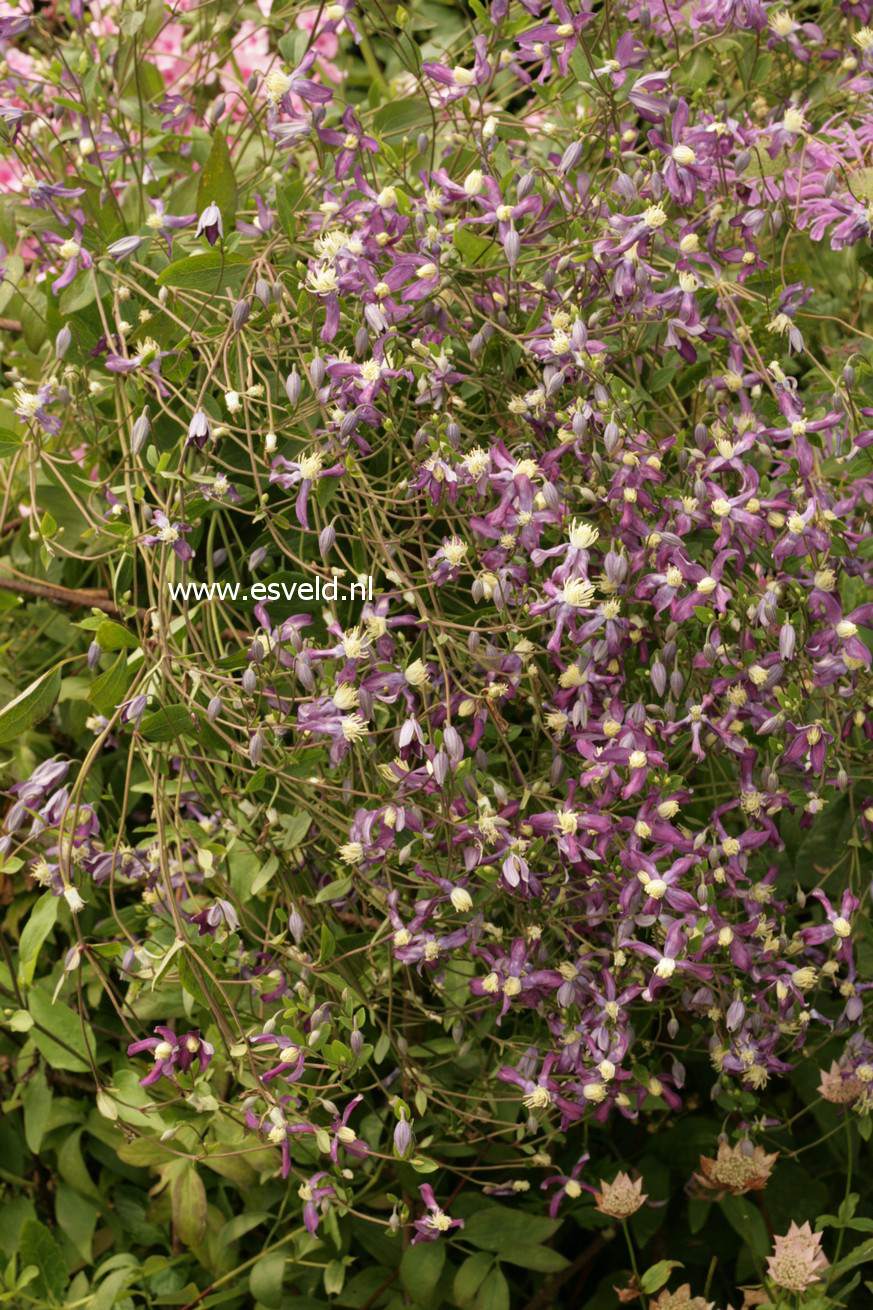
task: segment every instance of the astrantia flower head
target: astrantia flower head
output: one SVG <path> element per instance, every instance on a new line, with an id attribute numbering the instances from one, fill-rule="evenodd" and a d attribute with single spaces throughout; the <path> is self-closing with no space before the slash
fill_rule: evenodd
<path id="1" fill-rule="evenodd" d="M 601 1180 L 600 1190 L 594 1193 L 596 1208 L 603 1214 L 619 1220 L 625 1220 L 638 1211 L 649 1197 L 642 1193 L 643 1178 L 632 1180 L 627 1173 L 620 1170 L 610 1184 Z"/>
<path id="2" fill-rule="evenodd" d="M 800 1226 L 792 1222 L 786 1235 L 775 1237 L 773 1254 L 768 1257 L 767 1270 L 769 1278 L 781 1289 L 801 1293 L 821 1280 L 822 1273 L 830 1264 L 821 1248 L 823 1233 L 813 1233 L 809 1221 Z"/>

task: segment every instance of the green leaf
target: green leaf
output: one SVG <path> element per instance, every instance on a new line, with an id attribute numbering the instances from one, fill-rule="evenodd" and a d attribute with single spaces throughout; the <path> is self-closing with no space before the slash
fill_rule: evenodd
<path id="1" fill-rule="evenodd" d="M 53 1095 L 43 1072 L 40 1068 L 25 1084 L 22 1093 L 22 1101 L 24 1112 L 25 1138 L 28 1148 L 34 1155 L 38 1155 L 49 1117 Z"/>
<path id="2" fill-rule="evenodd" d="M 322 923 L 321 928 L 320 949 L 318 963 L 321 965 L 329 963 L 336 951 L 336 939 L 326 923 Z"/>
<path id="3" fill-rule="evenodd" d="M 54 706 L 60 691 L 61 681 L 61 670 L 56 667 L 43 675 L 4 707 L 0 714 L 0 746 L 4 746 L 19 739 L 22 735 L 48 716 Z"/>
<path id="4" fill-rule="evenodd" d="M 157 279 L 158 286 L 168 286 L 214 294 L 223 291 L 228 284 L 234 289 L 241 287 L 251 260 L 242 255 L 216 249 L 210 251 L 188 256 L 172 263 L 162 270 Z"/>
<path id="5" fill-rule="evenodd" d="M 34 1028 L 30 1030 L 30 1035 L 41 1053 L 54 1067 L 73 1072 L 91 1072 L 91 1066 L 88 1060 L 88 1052 L 78 1014 L 63 1002 L 53 1004 L 51 997 L 38 985 L 31 988 L 28 999 L 28 1008 L 34 1020 Z"/>
<path id="6" fill-rule="evenodd" d="M 400 1277 L 406 1291 L 420 1304 L 426 1302 L 434 1292 L 438 1284 L 446 1258 L 446 1248 L 442 1242 L 424 1242 L 411 1246 L 404 1251 L 400 1266 Z"/>
<path id="7" fill-rule="evenodd" d="M 282 1304 L 282 1288 L 286 1259 L 284 1254 L 277 1251 L 262 1256 L 252 1269 L 249 1280 L 251 1295 L 269 1310 L 277 1310 Z"/>
<path id="8" fill-rule="evenodd" d="M 558 1252 L 543 1246 L 525 1243 L 520 1243 L 501 1250 L 500 1255 L 501 1260 L 534 1271 L 546 1273 L 555 1273 L 565 1268 L 569 1262 Z"/>
<path id="9" fill-rule="evenodd" d="M 641 1286 L 643 1291 L 648 1294 L 656 1292 L 666 1284 L 673 1269 L 683 1267 L 680 1261 L 662 1260 L 649 1268 L 641 1277 Z"/>
<path id="10" fill-rule="evenodd" d="M 25 987 L 29 986 L 33 979 L 40 949 L 54 927 L 60 903 L 60 898 L 47 891 L 38 899 L 20 936 L 18 955 L 18 981 L 20 986 Z"/>
<path id="11" fill-rule="evenodd" d="M 494 1268 L 484 1282 L 475 1301 L 475 1310 L 509 1310 L 510 1304 L 510 1296 L 509 1285 L 500 1268 Z"/>
<path id="12" fill-rule="evenodd" d="M 95 639 L 103 651 L 111 651 L 127 649 L 132 650 L 137 649 L 141 643 L 138 636 L 117 622 L 107 620 L 100 623 L 96 630 Z"/>
<path id="13" fill-rule="evenodd" d="M 454 1280 L 453 1288 L 454 1298 L 461 1307 L 468 1305 L 473 1299 L 493 1265 L 493 1258 L 488 1252 L 478 1252 L 465 1260 L 458 1270 Z"/>
<path id="14" fill-rule="evenodd" d="M 52 1305 L 60 1304 L 68 1282 L 65 1263 L 60 1249 L 51 1232 L 45 1225 L 34 1219 L 26 1220 L 21 1230 L 18 1253 L 22 1267 L 30 1265 L 37 1267 L 38 1275 L 29 1285 L 28 1299 L 42 1299 Z"/>
<path id="15" fill-rule="evenodd" d="M 558 1221 L 547 1219 L 541 1216 L 514 1210 L 498 1205 L 490 1205 L 478 1211 L 465 1221 L 464 1240 L 477 1247 L 502 1254 L 520 1244 L 527 1246 L 538 1244 L 550 1238 L 560 1225 Z"/>
<path id="16" fill-rule="evenodd" d="M 353 881 L 351 877 L 346 877 L 331 882 L 324 887 L 320 889 L 315 898 L 315 903 L 318 904 L 340 899 L 346 895 L 353 885 Z"/>
<path id="17" fill-rule="evenodd" d="M 459 251 L 466 265 L 475 265 L 481 262 L 488 251 L 497 249 L 493 239 L 486 238 L 472 232 L 467 228 L 457 227 L 453 236 L 453 245 Z"/>
<path id="18" fill-rule="evenodd" d="M 124 700 L 130 683 L 125 654 L 118 655 L 112 666 L 94 680 L 88 694 L 88 699 L 98 712 L 105 717 L 110 717 Z"/>
<path id="19" fill-rule="evenodd" d="M 198 209 L 200 213 L 211 203 L 217 204 L 221 212 L 226 235 L 233 231 L 236 219 L 237 199 L 237 186 L 233 166 L 224 133 L 220 127 L 215 127 L 209 156 L 200 175 L 197 198 Z"/>
<path id="20" fill-rule="evenodd" d="M 376 111 L 373 122 L 376 135 L 384 136 L 405 135 L 415 128 L 425 126 L 432 127 L 433 117 L 430 109 L 426 102 L 404 97 L 383 105 Z"/>
<path id="21" fill-rule="evenodd" d="M 297 215 L 304 192 L 304 185 L 300 179 L 292 179 L 276 189 L 276 197 L 279 220 L 283 229 L 288 236 L 295 238 L 297 229 Z M 322 479 L 322 481 L 333 481 L 333 479 Z"/>
<path id="22" fill-rule="evenodd" d="M 55 1213 L 59 1226 L 84 1261 L 89 1264 L 92 1259 L 92 1240 L 99 1212 L 96 1206 L 86 1200 L 66 1184 L 62 1182 L 58 1186 L 55 1201 Z"/>
<path id="23" fill-rule="evenodd" d="M 752 1249 L 761 1260 L 769 1254 L 770 1244 L 766 1226 L 760 1211 L 743 1196 L 725 1196 L 721 1203 L 723 1213 L 742 1241 Z"/>
<path id="24" fill-rule="evenodd" d="M 205 1188 L 194 1164 L 185 1161 L 172 1180 L 171 1193 L 173 1228 L 176 1236 L 183 1245 L 192 1248 L 200 1245 L 206 1236 L 207 1216 L 207 1202 Z"/>

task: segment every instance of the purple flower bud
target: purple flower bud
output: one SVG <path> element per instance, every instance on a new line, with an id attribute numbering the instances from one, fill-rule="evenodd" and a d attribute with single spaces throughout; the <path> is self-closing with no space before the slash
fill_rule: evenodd
<path id="1" fill-rule="evenodd" d="M 667 676 L 665 667 L 657 658 L 650 667 L 650 677 L 654 688 L 659 696 L 663 695 L 666 688 Z"/>
<path id="2" fill-rule="evenodd" d="M 608 455 L 612 455 L 618 447 L 620 440 L 620 430 L 613 419 L 605 427 L 603 435 L 604 445 Z"/>
<path id="3" fill-rule="evenodd" d="M 323 559 L 327 559 L 336 542 L 336 532 L 333 522 L 324 527 L 319 535 L 319 551 Z"/>
<path id="4" fill-rule="evenodd" d="M 263 755 L 264 743 L 263 737 L 259 733 L 255 733 L 250 739 L 249 746 L 249 757 L 252 765 L 257 768 Z"/>
<path id="5" fill-rule="evenodd" d="M 350 1035 L 349 1042 L 350 1047 L 355 1058 L 359 1058 L 363 1049 L 364 1043 L 363 1035 L 359 1028 L 355 1028 Z"/>
<path id="6" fill-rule="evenodd" d="M 463 758 L 464 752 L 464 745 L 463 740 L 458 732 L 453 726 L 450 725 L 445 728 L 443 736 L 443 742 L 451 760 L 455 763 L 459 762 Z"/>
<path id="7" fill-rule="evenodd" d="M 299 912 L 296 907 L 292 907 L 289 915 L 288 926 L 290 932 L 296 944 L 300 945 L 305 933 L 305 924 Z"/>
<path id="8" fill-rule="evenodd" d="M 684 676 L 678 669 L 674 669 L 670 675 L 670 684 L 671 694 L 677 701 L 682 693 L 684 685 Z"/>
<path id="9" fill-rule="evenodd" d="M 222 710 L 222 702 L 221 698 L 217 696 L 213 696 L 210 700 L 207 707 L 207 716 L 211 721 L 215 721 L 219 716 Z"/>
<path id="10" fill-rule="evenodd" d="M 678 1034 L 679 1030 L 679 1024 L 675 1016 L 672 1015 L 667 1025 L 667 1031 L 671 1040 L 674 1040 Z"/>
<path id="11" fill-rule="evenodd" d="M 734 1032 L 741 1026 L 745 1017 L 746 1008 L 741 999 L 737 998 L 731 1004 L 728 1009 L 726 1017 L 726 1026 L 729 1032 Z"/>
<path id="12" fill-rule="evenodd" d="M 418 151 L 422 156 L 428 153 L 430 145 L 430 139 L 425 132 L 420 132 L 417 137 L 417 147 Z"/>
<path id="13" fill-rule="evenodd" d="M 529 171 L 520 178 L 517 188 L 517 195 L 520 202 L 524 200 L 529 195 L 533 188 L 535 183 L 535 175 Z"/>
<path id="14" fill-rule="evenodd" d="M 261 546 L 256 548 L 251 554 L 248 561 L 248 567 L 250 572 L 254 572 L 263 563 L 267 556 L 267 547 Z"/>
<path id="15" fill-rule="evenodd" d="M 403 1118 L 396 1123 L 393 1139 L 394 1152 L 398 1159 L 404 1160 L 411 1150 L 413 1143 L 413 1137 L 411 1128 L 407 1120 Z"/>
<path id="16" fill-rule="evenodd" d="M 96 641 L 92 641 L 89 646 L 87 657 L 87 661 L 89 669 L 93 670 L 99 662 L 103 652 L 101 647 Z"/>
<path id="17" fill-rule="evenodd" d="M 130 447 L 132 455 L 138 455 L 143 448 L 151 432 L 148 407 L 146 407 L 134 423 L 130 440 Z"/>
<path id="18" fill-rule="evenodd" d="M 510 267 L 513 271 L 517 265 L 521 249 L 521 239 L 519 234 L 515 229 L 511 229 L 506 235 L 503 240 L 503 249 Z"/>
<path id="19" fill-rule="evenodd" d="M 193 415 L 188 428 L 188 443 L 196 446 L 202 450 L 207 440 L 211 439 L 212 435 L 211 423 L 205 411 L 199 408 Z"/>
<path id="20" fill-rule="evenodd" d="M 568 145 L 563 154 L 560 162 L 558 171 L 562 174 L 567 174 L 575 169 L 582 157 L 584 147 L 582 141 L 578 140 Z"/>
<path id="21" fill-rule="evenodd" d="M 366 327 L 362 325 L 356 332 L 354 342 L 354 347 L 356 356 L 361 357 L 368 353 L 370 345 L 370 337 Z"/>
<path id="22" fill-rule="evenodd" d="M 855 370 L 851 365 L 847 364 L 844 368 L 842 374 L 842 379 L 845 386 L 848 390 L 852 389 L 855 382 Z"/>
<path id="23" fill-rule="evenodd" d="M 250 315 L 250 303 L 246 300 L 239 300 L 234 307 L 232 315 L 232 328 L 235 333 L 239 333 L 248 320 Z"/>
<path id="24" fill-rule="evenodd" d="M 57 334 L 55 341 L 55 354 L 57 359 L 62 360 L 66 355 L 72 342 L 72 334 L 69 326 L 64 325 Z"/>
<path id="25" fill-rule="evenodd" d="M 432 763 L 433 775 L 437 783 L 441 786 L 444 784 L 449 771 L 449 757 L 444 751 L 440 750 L 435 756 Z"/>
<path id="26" fill-rule="evenodd" d="M 224 95 L 219 95 L 210 108 L 208 118 L 209 123 L 214 126 L 219 122 L 224 115 L 226 106 L 226 101 Z"/>
<path id="27" fill-rule="evenodd" d="M 244 670 L 241 681 L 243 689 L 247 695 L 251 695 L 255 692 L 257 685 L 257 677 L 254 669 L 250 666 Z"/>
<path id="28" fill-rule="evenodd" d="M 326 376 L 326 369 L 323 360 L 319 354 L 316 354 L 309 368 L 309 374 L 313 385 L 316 389 L 321 386 Z"/>
<path id="29" fill-rule="evenodd" d="M 339 436 L 341 440 L 345 440 L 356 430 L 359 420 L 358 410 L 354 409 L 346 414 L 341 423 L 339 429 Z"/>
<path id="30" fill-rule="evenodd" d="M 118 262 L 128 257 L 137 251 L 143 243 L 143 238 L 135 235 L 131 236 L 126 236 L 110 244 L 107 249 L 106 253 L 114 260 Z"/>
<path id="31" fill-rule="evenodd" d="M 263 278 L 257 278 L 255 285 L 255 295 L 261 302 L 265 309 L 269 308 L 272 301 L 272 289 L 269 283 Z"/>
<path id="32" fill-rule="evenodd" d="M 208 205 L 200 215 L 195 233 L 195 237 L 205 236 L 210 246 L 214 246 L 218 239 L 223 237 L 223 222 L 221 212 L 217 205 L 213 202 Z"/>
<path id="33" fill-rule="evenodd" d="M 795 629 L 791 623 L 787 621 L 781 627 L 779 639 L 779 650 L 780 658 L 784 660 L 788 660 L 792 659 L 795 651 L 796 639 Z"/>
<path id="34" fill-rule="evenodd" d="M 300 398 L 302 387 L 301 378 L 294 367 L 286 379 L 285 388 L 286 394 L 289 401 L 292 405 L 296 406 Z"/>

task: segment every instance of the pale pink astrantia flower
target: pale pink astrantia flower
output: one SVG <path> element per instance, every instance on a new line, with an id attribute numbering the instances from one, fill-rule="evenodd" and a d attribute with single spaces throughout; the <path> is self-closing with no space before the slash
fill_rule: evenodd
<path id="1" fill-rule="evenodd" d="M 768 1275 L 777 1286 L 789 1291 L 802 1292 L 815 1283 L 820 1281 L 822 1271 L 830 1264 L 821 1249 L 822 1233 L 812 1233 L 809 1221 L 800 1226 L 792 1222 L 787 1234 L 774 1237 L 774 1252 L 768 1259 Z"/>

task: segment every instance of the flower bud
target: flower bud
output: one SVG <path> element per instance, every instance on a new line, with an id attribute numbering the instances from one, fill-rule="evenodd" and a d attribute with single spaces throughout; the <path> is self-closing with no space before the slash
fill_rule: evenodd
<path id="1" fill-rule="evenodd" d="M 102 654 L 102 649 L 96 641 L 92 641 L 88 647 L 87 661 L 89 669 L 92 670 L 97 666 Z"/>
<path id="2" fill-rule="evenodd" d="M 289 916 L 288 925 L 289 931 L 294 939 L 295 943 L 299 945 L 302 940 L 305 933 L 305 924 L 299 912 L 296 907 L 292 907 Z"/>
<path id="3" fill-rule="evenodd" d="M 503 247 L 506 258 L 510 268 L 514 270 L 517 265 L 521 249 L 521 239 L 519 234 L 515 229 L 511 229 L 506 235 L 503 240 Z"/>
<path id="4" fill-rule="evenodd" d="M 219 716 L 222 710 L 222 703 L 221 698 L 217 696 L 213 696 L 210 700 L 207 707 L 207 716 L 209 720 L 214 722 Z"/>
<path id="5" fill-rule="evenodd" d="M 650 677 L 654 688 L 659 696 L 664 694 L 667 681 L 666 668 L 657 658 L 650 667 Z"/>
<path id="6" fill-rule="evenodd" d="M 796 635 L 793 625 L 787 621 L 781 627 L 779 639 L 779 648 L 780 658 L 784 660 L 789 660 L 793 658 L 795 650 L 796 640 Z"/>
<path id="7" fill-rule="evenodd" d="M 62 360 L 66 355 L 72 342 L 72 334 L 69 326 L 65 324 L 58 332 L 55 341 L 55 354 L 57 359 Z"/>
<path id="8" fill-rule="evenodd" d="M 242 328 L 246 323 L 250 315 L 250 303 L 246 300 L 239 300 L 234 307 L 232 315 L 232 328 L 235 333 L 240 332 Z"/>
<path id="9" fill-rule="evenodd" d="M 418 152 L 422 155 L 427 154 L 430 146 L 430 139 L 425 132 L 420 132 L 417 137 L 417 146 Z"/>
<path id="10" fill-rule="evenodd" d="M 334 524 L 332 523 L 324 527 L 319 535 L 319 551 L 323 559 L 327 559 L 336 542 L 336 532 Z"/>
<path id="11" fill-rule="evenodd" d="M 301 379 L 295 367 L 288 376 L 286 380 L 285 387 L 286 394 L 289 401 L 292 405 L 296 406 L 300 398 L 302 387 Z"/>
<path id="12" fill-rule="evenodd" d="M 257 768 L 263 755 L 264 743 L 263 738 L 258 731 L 250 738 L 249 749 L 249 757 L 253 766 Z"/>
<path id="13" fill-rule="evenodd" d="M 254 669 L 250 666 L 245 669 L 241 679 L 242 687 L 246 694 L 250 696 L 255 692 L 257 685 L 257 677 Z"/>
<path id="14" fill-rule="evenodd" d="M 132 455 L 138 455 L 143 448 L 150 434 L 150 424 L 148 407 L 146 407 L 135 422 L 131 433 L 130 446 Z"/>
<path id="15" fill-rule="evenodd" d="M 319 354 L 316 354 L 311 363 L 309 369 L 309 373 L 312 383 L 315 388 L 319 388 L 324 381 L 326 374 L 326 369 L 323 360 Z"/>
<path id="16" fill-rule="evenodd" d="M 406 1158 L 412 1149 L 413 1139 L 411 1127 L 406 1119 L 402 1118 L 396 1124 L 393 1137 L 393 1146 L 396 1157 L 402 1160 Z"/>

